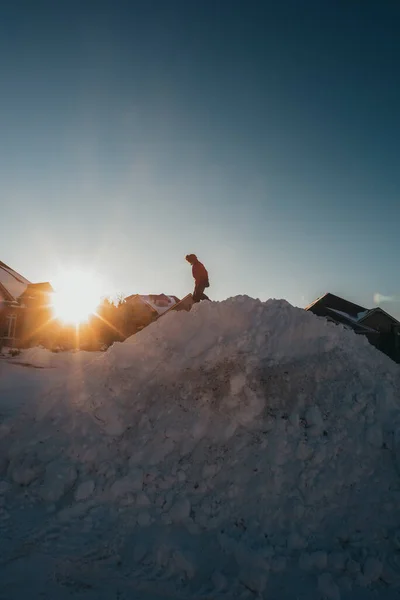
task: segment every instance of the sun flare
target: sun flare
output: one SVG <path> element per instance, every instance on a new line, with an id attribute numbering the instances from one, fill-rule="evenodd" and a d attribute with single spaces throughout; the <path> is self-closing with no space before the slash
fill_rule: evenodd
<path id="1" fill-rule="evenodd" d="M 95 313 L 101 299 L 101 288 L 99 280 L 92 274 L 76 270 L 61 273 L 53 285 L 55 291 L 52 303 L 54 317 L 66 323 L 77 325 L 86 322 L 91 315 Z"/>

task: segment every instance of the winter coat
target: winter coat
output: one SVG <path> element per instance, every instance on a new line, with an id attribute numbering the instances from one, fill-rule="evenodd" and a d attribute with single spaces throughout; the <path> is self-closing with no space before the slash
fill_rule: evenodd
<path id="1" fill-rule="evenodd" d="M 193 278 L 194 278 L 197 285 L 202 284 L 206 287 L 210 286 L 209 285 L 209 278 L 208 273 L 206 269 L 203 264 L 199 261 L 195 262 L 192 267 L 192 272 Z"/>

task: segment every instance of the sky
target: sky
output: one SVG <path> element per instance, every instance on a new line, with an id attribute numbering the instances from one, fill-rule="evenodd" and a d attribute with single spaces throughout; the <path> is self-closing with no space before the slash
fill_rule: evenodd
<path id="1" fill-rule="evenodd" d="M 184 255 L 195 252 L 210 273 L 209 297 L 219 300 L 239 294 L 262 298 L 283 298 L 300 307 L 328 291 L 370 307 L 378 297 L 384 309 L 400 317 L 399 253 L 400 181 L 400 4 L 394 1 L 344 0 L 206 0 L 18 1 L 2 5 L 0 23 L 0 201 L 2 221 L 0 259 L 34 282 L 52 280 L 65 270 L 76 268 L 98 273 L 105 294 L 164 293 L 183 296 L 192 290 L 191 272 Z"/>

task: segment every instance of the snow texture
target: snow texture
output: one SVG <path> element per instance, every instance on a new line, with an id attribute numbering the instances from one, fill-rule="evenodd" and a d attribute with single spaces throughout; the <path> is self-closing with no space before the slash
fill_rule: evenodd
<path id="1" fill-rule="evenodd" d="M 31 369 L 0 360 L 0 408 L 8 416 L 0 426 L 0 541 L 2 592 L 8 598 L 38 597 L 79 598 L 207 599 L 256 598 L 341 599 L 397 598 L 400 581 L 400 518 L 397 508 L 400 498 L 400 450 L 399 367 L 355 333 L 281 301 L 262 302 L 241 296 L 219 303 L 199 303 L 189 312 L 172 312 L 132 337 L 89 360 L 61 360 L 50 369 Z M 13 371 L 4 388 L 2 374 Z M 46 390 L 40 377 L 49 379 Z M 15 398 L 17 411 L 9 409 Z"/>

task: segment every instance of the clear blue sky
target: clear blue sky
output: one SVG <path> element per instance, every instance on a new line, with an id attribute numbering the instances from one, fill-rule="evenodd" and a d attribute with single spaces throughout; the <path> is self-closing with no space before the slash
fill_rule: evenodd
<path id="1" fill-rule="evenodd" d="M 192 287 L 190 269 L 183 256 L 194 251 L 209 268 L 211 279 L 210 297 L 218 299 L 242 293 L 263 298 L 284 298 L 301 306 L 328 290 L 372 307 L 375 292 L 394 297 L 400 294 L 399 270 L 400 240 L 400 4 L 394 1 L 342 0 L 242 0 L 42 1 L 9 2 L 1 8 L 0 29 L 1 108 L 0 187 L 1 219 L 0 258 L 32 281 L 51 280 L 58 268 L 76 266 L 98 270 L 110 292 L 186 294 Z M 400 303 L 387 303 L 384 308 L 400 316 Z"/>

